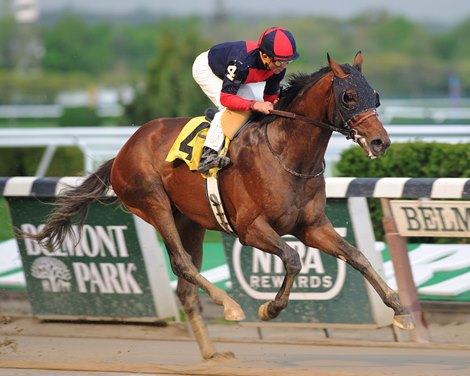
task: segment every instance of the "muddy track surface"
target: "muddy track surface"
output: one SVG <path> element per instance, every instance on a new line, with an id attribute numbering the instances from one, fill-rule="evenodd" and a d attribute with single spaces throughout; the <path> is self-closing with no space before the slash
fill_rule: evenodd
<path id="1" fill-rule="evenodd" d="M 79 375 L 105 375 L 111 372 L 128 375 L 132 373 L 158 375 L 271 375 L 275 376 L 306 375 L 328 376 L 357 375 L 424 375 L 429 376 L 436 375 L 449 376 L 470 374 L 470 344 L 463 341 L 459 343 L 442 341 L 422 344 L 408 342 L 398 343 L 384 339 L 328 338 L 309 338 L 281 329 L 261 340 L 244 328 L 212 324 L 209 328 L 219 351 L 234 351 L 236 359 L 221 359 L 202 361 L 196 344 L 182 323 L 162 327 L 143 325 L 119 325 L 86 323 L 40 322 L 31 318 L 3 318 L 0 327 L 0 376 L 32 376 Z M 468 324 L 460 325 L 459 330 L 468 332 L 470 328 Z"/>

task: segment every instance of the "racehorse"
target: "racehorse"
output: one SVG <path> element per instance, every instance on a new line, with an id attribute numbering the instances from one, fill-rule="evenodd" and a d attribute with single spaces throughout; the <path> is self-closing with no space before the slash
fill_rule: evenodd
<path id="1" fill-rule="evenodd" d="M 220 171 L 218 176 L 221 195 L 228 218 L 241 243 L 278 256 L 285 265 L 285 278 L 274 300 L 261 304 L 258 317 L 262 320 L 274 319 L 288 304 L 289 295 L 295 279 L 301 268 L 300 256 L 280 237 L 290 233 L 308 246 L 317 248 L 350 264 L 364 276 L 375 289 L 385 304 L 395 312 L 394 323 L 401 328 L 413 329 L 413 321 L 397 295 L 384 281 L 361 252 L 346 241 L 336 232 L 325 214 L 326 201 L 324 172 L 324 154 L 333 131 L 338 131 L 360 144 L 369 158 L 382 156 L 391 142 L 377 114 L 378 95 L 370 86 L 362 74 L 362 53 L 357 52 L 353 65 L 339 64 L 328 55 L 328 65 L 313 74 L 293 74 L 275 107 L 274 115 L 267 115 L 245 127 L 231 143 L 228 152 L 232 165 Z M 88 205 L 103 196 L 112 188 L 122 204 L 130 211 L 155 227 L 162 237 L 169 255 L 173 271 L 178 277 L 177 293 L 193 331 L 203 358 L 226 357 L 234 354 L 217 352 L 210 339 L 201 315 L 197 289 L 202 287 L 217 305 L 223 305 L 225 320 L 241 320 L 245 317 L 242 309 L 227 293 L 212 284 L 200 274 L 205 229 L 221 230 L 210 209 L 206 196 L 204 176 L 195 171 L 191 171 L 183 161 L 165 162 L 166 155 L 189 118 L 158 118 L 140 127 L 125 144 L 115 158 L 105 163 L 79 186 L 71 189 L 58 199 L 58 208 L 50 216 L 42 231 L 33 237 L 46 246 L 59 246 L 70 229 L 74 219 L 84 224 Z"/>

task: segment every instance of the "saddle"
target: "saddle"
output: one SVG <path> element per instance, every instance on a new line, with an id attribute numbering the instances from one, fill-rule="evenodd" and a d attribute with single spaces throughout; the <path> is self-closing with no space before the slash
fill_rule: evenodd
<path id="1" fill-rule="evenodd" d="M 193 118 L 185 125 L 172 146 L 165 160 L 167 162 L 172 162 L 178 159 L 183 160 L 188 166 L 191 171 L 197 171 L 202 153 L 204 143 L 210 124 L 216 112 L 213 108 L 206 111 L 205 116 L 201 116 Z M 206 174 L 202 174 L 206 181 L 206 193 L 211 210 L 217 222 L 224 232 L 233 234 L 235 233 L 225 213 L 218 185 L 217 175 L 220 168 L 215 166 Z M 224 123 L 229 125 L 225 130 L 223 120 L 222 127 L 226 136 L 224 145 L 219 154 L 225 156 L 227 152 L 231 139 L 235 138 L 242 129 L 249 124 L 249 116 L 245 115 L 240 115 L 233 111 L 225 111 L 224 114 L 228 112 L 227 118 Z M 239 125 L 241 120 L 243 120 L 243 124 Z"/>

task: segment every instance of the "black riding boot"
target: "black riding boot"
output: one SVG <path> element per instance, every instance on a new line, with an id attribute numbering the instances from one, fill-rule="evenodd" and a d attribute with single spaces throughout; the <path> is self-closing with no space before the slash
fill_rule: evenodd
<path id="1" fill-rule="evenodd" d="M 204 147 L 198 169 L 198 172 L 202 173 L 206 173 L 208 171 L 212 168 L 217 167 L 223 168 L 227 166 L 231 163 L 230 158 L 223 156 L 219 156 L 218 152 L 208 147 Z"/>

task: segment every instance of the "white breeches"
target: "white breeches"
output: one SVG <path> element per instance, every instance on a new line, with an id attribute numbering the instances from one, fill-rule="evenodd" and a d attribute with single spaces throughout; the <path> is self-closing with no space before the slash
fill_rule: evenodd
<path id="1" fill-rule="evenodd" d="M 214 150 L 218 151 L 222 148 L 225 137 L 221 126 L 221 116 L 225 108 L 220 102 L 220 97 L 223 81 L 213 73 L 208 63 L 208 51 L 200 54 L 195 60 L 192 68 L 193 78 L 207 96 L 219 110 L 214 117 L 209 130 L 204 146 L 209 147 Z M 237 95 L 245 99 L 259 101 L 263 101 L 263 93 L 265 82 L 241 85 Z"/>

